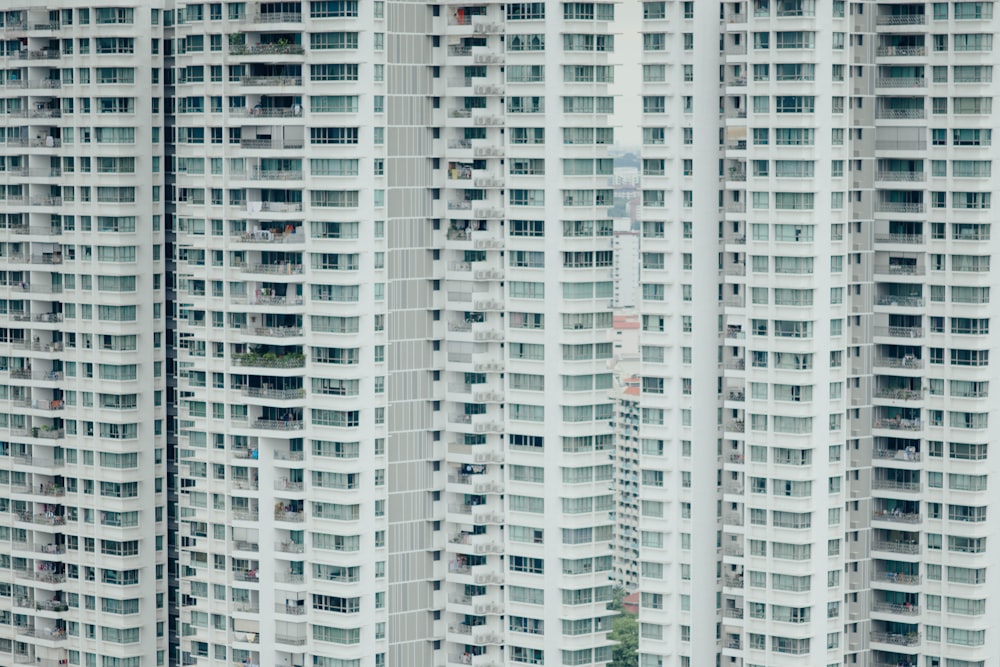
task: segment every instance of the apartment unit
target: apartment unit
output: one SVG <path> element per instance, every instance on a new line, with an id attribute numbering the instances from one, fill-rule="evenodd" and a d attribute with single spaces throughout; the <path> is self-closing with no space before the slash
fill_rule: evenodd
<path id="1" fill-rule="evenodd" d="M 61 2 L 56 9 L 32 2 L 8 2 L 0 13 L 2 125 L 0 129 L 0 240 L 2 308 L 0 372 L 0 493 L 3 497 L 0 518 L 0 663 L 46 665 L 167 665 L 165 440 L 164 239 L 164 193 L 160 184 L 164 167 L 163 101 L 157 92 L 162 76 L 162 16 L 158 2 Z"/>
<path id="2" fill-rule="evenodd" d="M 988 453 L 988 353 L 991 160 L 993 2 L 814 2 L 810 0 L 754 0 L 722 3 L 646 2 L 643 19 L 643 304 L 642 451 L 640 665 L 688 665 L 714 652 L 724 665 L 984 665 L 996 660 L 999 639 L 987 629 L 989 515 L 986 500 L 987 480 L 995 465 Z M 717 591 L 715 599 L 689 594 L 694 581 Z M 662 553 L 658 545 L 673 541 L 680 548 Z"/>

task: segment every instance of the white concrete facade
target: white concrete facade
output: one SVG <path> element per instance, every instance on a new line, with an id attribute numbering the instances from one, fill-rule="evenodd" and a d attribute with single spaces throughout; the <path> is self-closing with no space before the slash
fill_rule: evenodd
<path id="1" fill-rule="evenodd" d="M 611 595 L 612 477 L 611 374 L 605 365 L 612 352 L 606 334 L 612 325 L 612 222 L 605 214 L 614 197 L 606 182 L 614 166 L 606 151 L 614 136 L 609 121 L 615 101 L 611 95 L 614 5 L 605 3 L 461 3 L 446 5 L 445 129 L 446 213 L 445 265 L 447 501 L 448 567 L 448 664 L 604 664 L 610 660 L 608 601 Z"/>
<path id="2" fill-rule="evenodd" d="M 642 535 L 660 529 L 664 543 L 679 535 L 680 551 L 642 550 L 641 666 L 702 664 L 714 652 L 723 665 L 984 665 L 996 661 L 998 636 L 987 625 L 991 526 L 985 494 L 994 459 L 989 456 L 989 283 L 992 102 L 996 90 L 989 61 L 996 28 L 992 3 L 752 1 L 719 3 L 644 2 L 643 291 L 643 359 L 667 359 L 671 339 L 684 346 L 677 369 L 643 369 L 642 435 L 659 433 L 658 418 L 680 441 L 680 485 L 670 488 L 676 464 L 659 456 L 658 442 L 643 440 Z M 703 561 L 687 562 L 698 541 L 683 521 L 701 506 L 719 534 Z M 718 595 L 707 610 L 684 590 L 699 572 Z M 660 506 L 645 506 L 658 495 L 681 502 L 681 523 L 660 525 Z M 704 467 L 685 472 L 685 458 L 702 456 Z M 678 314 L 682 321 L 672 337 L 661 334 Z M 704 431 L 703 441 L 681 439 L 688 429 Z M 679 587 L 666 576 L 676 566 L 683 571 Z M 674 284 L 680 284 L 679 304 L 668 303 Z M 699 626 L 719 629 L 698 638 Z M 697 405 L 714 407 L 697 418 Z"/>
<path id="3" fill-rule="evenodd" d="M 176 7 L 175 67 L 178 282 L 177 330 L 179 345 L 180 438 L 181 632 L 181 657 L 184 664 L 323 665 L 385 665 L 388 641 L 386 397 L 385 66 L 384 3 L 229 3 L 225 6 L 180 2 Z"/>
<path id="4" fill-rule="evenodd" d="M 613 494 L 611 373 L 612 221 L 605 217 L 614 193 L 609 189 L 613 66 L 612 4 L 339 2 L 177 3 L 175 63 L 179 378 L 180 414 L 181 660 L 189 664 L 307 665 L 325 667 L 535 664 L 601 665 L 609 661 Z"/>
<path id="5" fill-rule="evenodd" d="M 163 100 L 158 91 L 163 74 L 163 29 L 160 3 L 111 2 L 5 3 L 0 13 L 3 115 L 1 148 L 3 211 L 0 215 L 2 330 L 0 493 L 3 497 L 0 555 L 4 574 L 0 589 L 0 664 L 137 666 L 167 664 L 166 423 L 166 354 L 164 298 L 164 166 Z"/>

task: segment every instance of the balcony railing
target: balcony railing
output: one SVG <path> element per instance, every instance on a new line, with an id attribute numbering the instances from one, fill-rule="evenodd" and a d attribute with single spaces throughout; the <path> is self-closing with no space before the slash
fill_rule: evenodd
<path id="1" fill-rule="evenodd" d="M 920 244 L 924 243 L 924 235 L 920 234 L 887 233 L 889 234 L 875 234 L 875 243 L 886 243 L 912 245 Z"/>
<path id="2" fill-rule="evenodd" d="M 251 45 L 243 44 L 230 44 L 227 49 L 231 55 L 272 55 L 279 54 L 296 55 L 304 53 L 304 47 L 299 44 L 255 44 Z"/>
<path id="3" fill-rule="evenodd" d="M 911 616 L 920 614 L 920 607 L 912 604 L 899 604 L 884 602 L 875 602 L 872 606 L 872 610 L 877 612 L 888 613 Z"/>
<path id="4" fill-rule="evenodd" d="M 923 427 L 922 422 L 918 419 L 900 419 L 876 419 L 874 422 L 874 428 L 910 431 L 920 431 Z"/>
<path id="5" fill-rule="evenodd" d="M 917 585 L 921 584 L 921 576 L 894 572 L 877 572 L 872 576 L 875 581 L 883 582 L 892 584 L 913 585 Z"/>
<path id="6" fill-rule="evenodd" d="M 301 23 L 303 18 L 302 12 L 262 12 L 251 16 L 246 19 L 246 22 L 254 24 L 289 23 Z"/>
<path id="7" fill-rule="evenodd" d="M 876 55 L 882 57 L 893 57 L 902 56 L 906 57 L 925 56 L 927 51 L 925 46 L 882 46 L 877 48 Z"/>
<path id="8" fill-rule="evenodd" d="M 883 459 L 891 459 L 908 462 L 921 462 L 921 452 L 898 449 L 877 449 L 873 449 L 873 457 Z"/>
<path id="9" fill-rule="evenodd" d="M 909 296 L 893 295 L 881 295 L 876 298 L 876 305 L 885 306 L 919 307 L 923 307 L 925 303 L 925 298 L 918 296 Z"/>
<path id="10" fill-rule="evenodd" d="M 889 182 L 922 182 L 926 180 L 926 172 L 922 171 L 905 171 L 881 170 L 876 173 L 876 181 Z M 876 235 L 876 241 L 878 241 L 880 235 Z"/>
<path id="11" fill-rule="evenodd" d="M 893 553 L 913 555 L 920 553 L 920 545 L 914 541 L 901 541 L 875 540 L 872 545 L 872 549 L 878 551 L 884 551 Z"/>
<path id="12" fill-rule="evenodd" d="M 871 642 L 891 644 L 905 646 L 914 646 L 919 644 L 921 640 L 921 633 L 915 633 L 901 634 L 875 631 L 871 631 Z"/>
<path id="13" fill-rule="evenodd" d="M 913 276 L 924 275 L 926 271 L 925 267 L 915 264 L 877 264 L 874 268 L 875 273 L 880 274 L 908 276 Z"/>
<path id="14" fill-rule="evenodd" d="M 878 77 L 876 80 L 876 87 L 890 87 L 915 88 L 924 87 L 926 84 L 926 77 Z"/>
<path id="15" fill-rule="evenodd" d="M 306 393 L 304 388 L 282 389 L 277 389 L 257 387 L 245 387 L 241 390 L 241 394 L 248 397 L 274 399 L 279 400 L 291 400 L 304 398 Z"/>
<path id="16" fill-rule="evenodd" d="M 304 266 L 301 264 L 283 263 L 279 264 L 261 264 L 251 264 L 240 266 L 242 272 L 247 273 L 273 275 L 300 275 L 304 273 Z"/>
<path id="17" fill-rule="evenodd" d="M 268 139 L 248 138 L 240 140 L 240 147 L 247 149 L 278 149 L 297 150 L 303 148 L 303 144 L 297 142 Z"/>
<path id="18" fill-rule="evenodd" d="M 257 419 L 254 423 L 254 428 L 268 430 L 288 431 L 301 430 L 304 428 L 304 422 L 300 419 L 277 420 L 265 419 Z"/>
<path id="19" fill-rule="evenodd" d="M 260 86 L 302 86 L 302 77 L 288 76 L 245 76 L 240 78 L 240 85 L 253 87 Z"/>
<path id="20" fill-rule="evenodd" d="M 918 338 L 923 337 L 924 331 L 921 327 L 899 326 L 889 326 L 885 327 L 875 327 L 875 335 L 898 338 Z"/>
<path id="21" fill-rule="evenodd" d="M 902 491 L 905 492 L 919 492 L 921 489 L 921 484 L 918 482 L 909 482 L 887 479 L 874 479 L 872 482 L 872 488 L 876 490 Z"/>
<path id="22" fill-rule="evenodd" d="M 904 369 L 919 369 L 923 368 L 923 360 L 915 357 L 878 357 L 873 364 L 878 367 L 884 367 Z"/>
<path id="23" fill-rule="evenodd" d="M 263 355 L 252 353 L 238 353 L 233 355 L 232 363 L 236 366 L 240 366 L 270 368 L 282 369 L 303 367 L 305 363 L 304 355 L 298 354 L 293 354 L 280 356 L 268 355 Z"/>
<path id="24" fill-rule="evenodd" d="M 884 511 L 874 510 L 872 514 L 872 520 L 887 521 L 912 524 L 918 523 L 923 519 L 919 513 Z"/>
<path id="25" fill-rule="evenodd" d="M 267 180 L 271 181 L 276 180 L 301 180 L 303 177 L 303 172 L 300 170 L 271 170 L 254 168 L 251 173 L 251 180 Z"/>
<path id="26" fill-rule="evenodd" d="M 877 15 L 876 20 L 876 25 L 923 25 L 926 21 L 926 14 L 920 13 L 912 14 L 889 14 Z"/>
<path id="27" fill-rule="evenodd" d="M 913 213 L 923 213 L 925 210 L 925 204 L 921 202 L 906 202 L 884 201 L 878 201 L 876 205 L 876 210 L 880 212 Z"/>

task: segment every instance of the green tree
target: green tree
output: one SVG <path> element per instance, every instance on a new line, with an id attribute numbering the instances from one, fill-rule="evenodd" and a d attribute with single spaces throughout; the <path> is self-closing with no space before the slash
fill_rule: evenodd
<path id="1" fill-rule="evenodd" d="M 613 648 L 612 661 L 609 667 L 638 667 L 638 623 L 634 614 L 622 613 L 613 619 L 610 638 L 619 643 Z"/>

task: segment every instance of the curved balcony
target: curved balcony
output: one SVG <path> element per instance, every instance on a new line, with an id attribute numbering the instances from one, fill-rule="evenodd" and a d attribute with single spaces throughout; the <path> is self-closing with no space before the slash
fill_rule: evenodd
<path id="1" fill-rule="evenodd" d="M 265 368 L 283 369 L 298 368 L 304 367 L 305 363 L 305 356 L 301 354 L 297 354 L 275 355 L 271 353 L 266 354 L 248 353 L 237 353 L 233 355 L 232 362 L 234 366 Z"/>

